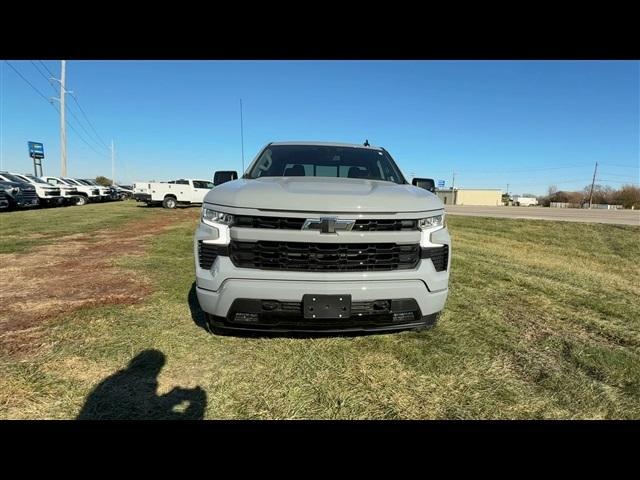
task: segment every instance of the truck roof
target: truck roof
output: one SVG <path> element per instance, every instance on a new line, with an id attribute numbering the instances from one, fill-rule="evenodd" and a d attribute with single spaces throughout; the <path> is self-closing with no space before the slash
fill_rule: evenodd
<path id="1" fill-rule="evenodd" d="M 281 141 L 279 142 L 271 142 L 270 145 L 311 145 L 326 146 L 341 147 L 362 148 L 366 148 L 374 150 L 381 150 L 381 148 L 373 145 L 366 147 L 362 144 L 341 143 L 335 142 L 304 141 Z"/>

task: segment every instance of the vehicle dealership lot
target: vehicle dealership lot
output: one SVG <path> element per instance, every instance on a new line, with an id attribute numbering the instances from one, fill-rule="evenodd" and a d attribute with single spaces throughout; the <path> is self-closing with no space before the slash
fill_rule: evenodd
<path id="1" fill-rule="evenodd" d="M 0 270 L 3 280 L 0 286 L 0 418 L 76 418 L 96 385 L 108 379 L 91 397 L 127 398 L 127 405 L 111 402 L 109 417 L 167 418 L 178 414 L 159 401 L 147 409 L 149 392 L 139 387 L 158 381 L 157 398 L 183 397 L 201 407 L 184 412 L 186 418 L 477 418 L 640 418 L 640 228 L 631 226 L 448 216 L 453 248 L 450 294 L 438 326 L 432 331 L 349 337 L 265 338 L 212 336 L 202 328 L 202 316 L 195 299 L 192 244 L 199 208 L 162 209 L 145 207 L 129 201 L 64 209 L 8 212 L 0 216 Z M 137 368 L 132 358 L 155 358 L 158 370 Z M 537 212 L 543 209 L 497 207 L 500 211 Z M 91 408 L 84 408 L 83 418 L 91 418 Z"/>
<path id="2" fill-rule="evenodd" d="M 640 210 L 615 210 L 593 209 L 561 208 L 537 207 L 491 206 L 451 205 L 445 205 L 445 212 L 451 215 L 459 215 L 503 218 L 549 220 L 579 222 L 599 223 L 640 226 Z"/>

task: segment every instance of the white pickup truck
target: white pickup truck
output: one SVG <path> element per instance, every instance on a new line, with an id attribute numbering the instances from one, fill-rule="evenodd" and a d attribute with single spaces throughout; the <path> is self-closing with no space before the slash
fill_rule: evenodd
<path id="1" fill-rule="evenodd" d="M 214 186 L 213 182 L 207 180 L 195 179 L 180 179 L 167 182 L 134 182 L 134 199 L 139 202 L 144 202 L 148 205 L 161 204 L 166 208 L 175 208 L 179 205 L 195 205 L 202 204 L 205 196 Z"/>
<path id="2" fill-rule="evenodd" d="M 60 187 L 65 186 L 76 188 L 78 197 L 76 205 L 84 205 L 90 202 L 95 202 L 100 200 L 100 192 L 98 187 L 89 186 L 81 183 L 69 178 L 56 177 L 50 176 L 44 176 L 43 179 L 44 180 L 51 185 Z"/>

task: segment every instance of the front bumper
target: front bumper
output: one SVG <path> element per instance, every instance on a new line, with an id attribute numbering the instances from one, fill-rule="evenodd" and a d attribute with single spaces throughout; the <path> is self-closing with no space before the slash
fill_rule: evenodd
<path id="1" fill-rule="evenodd" d="M 143 193 L 135 193 L 134 192 L 133 197 L 137 202 L 146 202 L 148 203 L 152 201 L 151 194 Z"/>
<path id="2" fill-rule="evenodd" d="M 216 325 L 227 329 L 278 332 L 300 330 L 311 332 L 337 332 L 394 330 L 422 326 L 427 320 L 423 317 L 433 317 L 443 309 L 448 293 L 447 289 L 430 293 L 423 281 L 418 280 L 396 281 L 334 282 L 265 281 L 255 280 L 228 279 L 219 291 L 212 291 L 196 287 L 196 294 L 201 307 L 205 313 L 209 314 Z M 395 300 L 402 302 L 414 301 L 412 306 L 406 309 L 388 310 L 379 313 L 370 311 L 359 314 L 353 310 L 350 317 L 341 319 L 311 320 L 303 318 L 301 307 L 303 295 L 315 293 L 330 295 L 351 294 L 353 305 L 380 302 L 387 302 L 393 306 Z M 263 306 L 272 303 L 283 305 L 275 314 Z M 236 313 L 248 313 L 257 314 L 249 322 Z"/>

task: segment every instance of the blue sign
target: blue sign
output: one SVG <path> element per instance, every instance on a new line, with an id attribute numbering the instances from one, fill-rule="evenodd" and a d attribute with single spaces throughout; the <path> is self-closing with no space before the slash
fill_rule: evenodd
<path id="1" fill-rule="evenodd" d="M 438 188 L 444 188 L 445 184 L 445 180 L 438 180 L 437 184 Z"/>
<path id="2" fill-rule="evenodd" d="M 41 159 L 44 158 L 44 148 L 42 143 L 28 141 L 29 152 L 29 156 L 33 158 L 37 158 Z"/>

